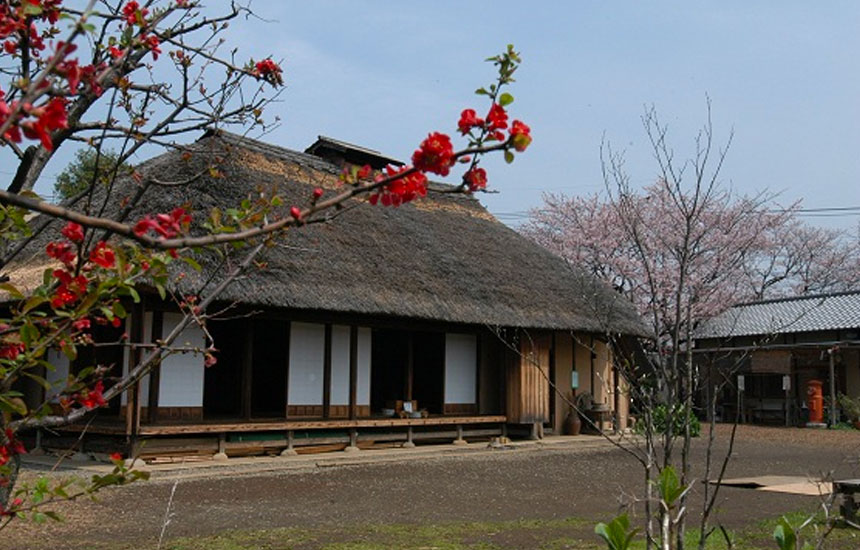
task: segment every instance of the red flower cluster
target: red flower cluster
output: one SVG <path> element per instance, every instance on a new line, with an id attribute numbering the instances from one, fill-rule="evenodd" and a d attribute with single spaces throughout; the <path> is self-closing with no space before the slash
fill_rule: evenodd
<path id="1" fill-rule="evenodd" d="M 13 361 L 16 360 L 20 353 L 23 353 L 25 348 L 23 344 L 19 342 L 13 342 L 3 341 L 0 347 L 0 359 L 5 359 Z"/>
<path id="2" fill-rule="evenodd" d="M 471 169 L 464 174 L 464 181 L 468 186 L 470 193 L 485 188 L 487 184 L 487 176 L 486 171 L 482 168 L 476 167 Z"/>
<path id="3" fill-rule="evenodd" d="M 253 74 L 258 78 L 266 81 L 275 86 L 283 84 L 282 70 L 281 67 L 270 58 L 267 58 L 255 64 L 255 68 Z"/>
<path id="4" fill-rule="evenodd" d="M 154 231 L 164 238 L 172 238 L 187 231 L 191 221 L 191 217 L 184 208 L 179 207 L 167 214 L 157 214 L 154 219 L 148 215 L 136 223 L 133 229 L 135 234 L 142 236 L 151 230 Z"/>
<path id="5" fill-rule="evenodd" d="M 39 139 L 44 147 L 49 150 L 54 149 L 50 136 L 50 132 L 67 127 L 66 99 L 61 97 L 54 97 L 45 104 L 37 108 L 27 108 L 26 103 L 19 116 L 31 115 L 37 119 L 24 121 L 17 126 L 13 125 L 4 133 L 4 137 L 10 141 L 17 143 L 22 141 L 21 132 L 29 139 Z M 4 123 L 18 106 L 18 101 L 14 102 L 10 105 L 3 101 L 3 95 L 0 91 L 0 124 Z"/>
<path id="6" fill-rule="evenodd" d="M 127 25 L 132 26 L 136 25 L 143 26 L 145 23 L 145 19 L 149 12 L 149 10 L 145 8 L 141 9 L 137 1 L 131 0 L 123 8 L 123 15 L 125 18 Z"/>
<path id="7" fill-rule="evenodd" d="M 103 382 L 99 379 L 92 389 L 85 389 L 80 392 L 73 395 L 72 398 L 82 406 L 88 409 L 94 409 L 98 407 L 105 406 L 107 403 L 103 396 L 104 387 Z"/>
<path id="8" fill-rule="evenodd" d="M 418 150 L 413 153 L 412 160 L 414 167 L 423 172 L 432 172 L 443 176 L 447 176 L 454 161 L 454 153 L 452 144 L 449 136 L 438 132 L 433 132 L 421 144 Z"/>
<path id="9" fill-rule="evenodd" d="M 68 222 L 61 232 L 61 234 L 69 240 L 76 243 L 80 243 L 84 239 L 83 227 L 75 222 Z"/>
<path id="10" fill-rule="evenodd" d="M 520 152 L 524 152 L 531 142 L 530 127 L 518 120 L 514 120 L 511 127 L 509 140 L 515 149 Z"/>
<path id="11" fill-rule="evenodd" d="M 46 252 L 49 257 L 56 259 L 68 267 L 75 262 L 76 254 L 70 242 L 49 242 L 46 248 Z"/>
<path id="12" fill-rule="evenodd" d="M 460 119 L 458 122 L 458 128 L 462 135 L 467 135 L 474 127 L 483 127 L 484 123 L 483 119 L 476 116 L 476 111 L 473 109 L 466 109 L 462 111 Z"/>
<path id="13" fill-rule="evenodd" d="M 115 264 L 115 254 L 111 247 L 105 241 L 99 241 L 95 247 L 91 252 L 89 260 L 106 269 L 112 268 Z"/>
<path id="14" fill-rule="evenodd" d="M 500 131 L 507 128 L 508 124 L 508 115 L 504 108 L 500 104 L 494 103 L 491 108 L 487 116 L 487 128 L 490 133 L 489 139 L 500 141 L 504 141 L 504 134 Z"/>
<path id="15" fill-rule="evenodd" d="M 0 466 L 6 465 L 12 457 L 17 455 L 26 454 L 26 449 L 21 441 L 16 438 L 15 434 L 12 430 L 7 428 L 5 431 L 5 443 L 0 448 Z M 20 501 L 11 503 L 13 506 L 20 505 Z"/>
<path id="16" fill-rule="evenodd" d="M 53 275 L 58 281 L 58 285 L 51 300 L 51 304 L 55 309 L 59 309 L 76 302 L 87 292 L 88 280 L 84 275 L 73 276 L 69 271 L 58 269 L 53 271 Z"/>
<path id="17" fill-rule="evenodd" d="M 385 185 L 380 192 L 370 195 L 369 202 L 375 206 L 379 201 L 385 206 L 398 206 L 401 204 L 409 202 L 419 196 L 426 196 L 427 190 L 427 179 L 422 172 L 412 172 L 412 173 L 398 178 Z M 409 167 L 394 168 L 389 165 L 386 169 L 386 176 L 379 175 L 377 179 L 380 181 L 386 177 L 394 177 L 407 171 Z"/>

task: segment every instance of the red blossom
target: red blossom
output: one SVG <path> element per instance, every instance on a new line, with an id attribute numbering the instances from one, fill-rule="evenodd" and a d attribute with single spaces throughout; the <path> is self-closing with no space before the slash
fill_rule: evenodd
<path id="1" fill-rule="evenodd" d="M 13 361 L 17 359 L 20 354 L 23 353 L 25 348 L 23 344 L 19 342 L 12 342 L 4 341 L 0 347 L 0 359 L 5 359 Z"/>
<path id="2" fill-rule="evenodd" d="M 159 48 L 160 42 L 157 36 L 150 34 L 144 40 L 144 45 L 149 49 L 153 56 L 154 61 L 158 59 L 159 54 L 161 54 L 161 49 Z"/>
<path id="3" fill-rule="evenodd" d="M 133 228 L 134 233 L 141 237 L 151 230 L 154 231 L 164 238 L 172 238 L 186 231 L 191 221 L 191 217 L 184 208 L 179 207 L 167 214 L 158 214 L 154 219 L 148 215 L 137 222 Z"/>
<path id="4" fill-rule="evenodd" d="M 470 192 L 474 192 L 480 189 L 484 189 L 487 184 L 487 178 L 486 171 L 482 168 L 472 168 L 464 174 L 464 180 L 467 184 Z"/>
<path id="5" fill-rule="evenodd" d="M 508 115 L 504 108 L 499 103 L 494 103 L 491 108 L 486 118 L 489 130 L 493 131 L 506 129 L 508 125 Z"/>
<path id="6" fill-rule="evenodd" d="M 99 241 L 90 254 L 90 260 L 103 268 L 109 269 L 115 266 L 115 254 L 109 245 L 103 241 Z"/>
<path id="7" fill-rule="evenodd" d="M 58 260 L 65 265 L 70 265 L 75 261 L 76 255 L 71 244 L 67 242 L 49 242 L 46 248 L 47 255 Z"/>
<path id="8" fill-rule="evenodd" d="M 74 329 L 80 331 L 89 330 L 91 327 L 91 323 L 90 319 L 84 318 L 76 320 L 72 324 Z"/>
<path id="9" fill-rule="evenodd" d="M 301 210 L 296 206 L 292 206 L 290 210 L 290 215 L 296 220 L 300 220 L 302 216 Z"/>
<path id="10" fill-rule="evenodd" d="M 82 226 L 74 222 L 68 222 L 66 226 L 62 229 L 61 234 L 68 239 L 73 242 L 78 243 L 82 241 L 84 237 L 83 228 Z"/>
<path id="11" fill-rule="evenodd" d="M 517 151 L 522 152 L 529 146 L 532 140 L 529 126 L 518 120 L 514 120 L 511 127 L 510 134 L 510 142 Z"/>
<path id="12" fill-rule="evenodd" d="M 324 193 L 324 192 L 322 188 L 315 188 L 313 191 L 312 195 L 312 199 L 315 201 L 322 197 Z"/>
<path id="13" fill-rule="evenodd" d="M 38 116 L 35 121 L 27 121 L 21 124 L 20 127 L 26 137 L 33 139 L 39 139 L 46 150 L 53 150 L 53 144 L 50 136 L 50 132 L 66 128 L 68 124 L 67 122 L 66 99 L 62 97 L 54 97 L 47 102 L 47 104 L 30 112 L 31 115 Z"/>
<path id="14" fill-rule="evenodd" d="M 109 455 L 110 460 L 113 462 L 119 462 L 123 460 L 122 454 L 118 452 L 114 452 Z"/>
<path id="15" fill-rule="evenodd" d="M 462 111 L 458 126 L 459 131 L 464 135 L 470 132 L 475 127 L 483 126 L 484 120 L 476 116 L 476 111 L 473 109 L 466 109 Z"/>
<path id="16" fill-rule="evenodd" d="M 427 178 L 420 172 L 413 172 L 410 174 L 399 177 L 396 176 L 405 172 L 411 168 L 407 167 L 402 167 L 398 169 L 388 165 L 386 168 L 386 177 L 396 177 L 395 179 L 384 186 L 380 192 L 370 195 L 369 202 L 375 206 L 379 201 L 384 206 L 398 206 L 404 203 L 409 202 L 419 196 L 426 196 L 427 190 Z M 379 176 L 378 180 L 382 180 L 383 176 Z"/>
<path id="17" fill-rule="evenodd" d="M 103 382 L 99 379 L 92 389 L 85 389 L 73 396 L 76 401 L 82 406 L 88 409 L 92 409 L 103 406 L 107 404 L 103 396 L 104 387 Z"/>
<path id="18" fill-rule="evenodd" d="M 430 134 L 421 144 L 419 149 L 414 152 L 412 158 L 413 165 L 419 170 L 423 172 L 432 172 L 443 176 L 447 176 L 454 161 L 454 152 L 450 137 L 445 134 L 439 132 L 435 132 Z"/>
<path id="19" fill-rule="evenodd" d="M 270 58 L 267 58 L 255 64 L 255 69 L 253 73 L 256 77 L 266 81 L 273 85 L 283 85 L 282 68 Z"/>
<path id="20" fill-rule="evenodd" d="M 137 25 L 143 26 L 145 22 L 145 18 L 148 14 L 149 10 L 145 8 L 141 9 L 137 1 L 132 0 L 125 5 L 122 10 L 127 24 L 130 26 Z"/>

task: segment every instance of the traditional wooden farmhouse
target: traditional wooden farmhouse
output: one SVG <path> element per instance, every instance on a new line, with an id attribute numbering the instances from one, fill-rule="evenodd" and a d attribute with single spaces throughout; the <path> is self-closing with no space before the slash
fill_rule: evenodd
<path id="1" fill-rule="evenodd" d="M 728 382 L 718 397 L 718 413 L 724 420 L 731 421 L 738 417 L 745 422 L 802 425 L 808 420 L 806 403 L 811 384 L 823 389 L 823 395 L 837 408 L 825 407 L 830 422 L 839 420 L 838 394 L 860 397 L 860 291 L 768 300 L 739 304 L 703 325 L 698 331 L 695 346 L 705 376 L 714 382 L 703 384 L 709 388 L 722 381 Z"/>
<path id="2" fill-rule="evenodd" d="M 421 438 L 457 440 L 507 433 L 540 436 L 544 430 L 559 432 L 568 408 L 558 394 L 570 395 L 573 380 L 578 379 L 578 393 L 589 392 L 605 428 L 627 426 L 628 397 L 612 366 L 604 335 L 641 333 L 639 318 L 616 292 L 566 266 L 565 262 L 494 219 L 473 196 L 431 191 L 428 197 L 397 208 L 365 205 L 346 209 L 330 223 L 306 226 L 280 237 L 257 266 L 228 287 L 215 310 L 230 306 L 228 312 L 206 325 L 219 351 L 217 365 L 206 368 L 201 354 L 174 354 L 87 425 L 90 446 L 131 442 L 135 453 L 164 454 L 166 445 L 182 452 L 238 454 L 325 445 L 359 447 L 393 441 L 408 445 Z M 186 149 L 151 159 L 137 168 L 141 174 L 194 182 L 184 186 L 150 187 L 129 219 L 190 203 L 197 221 L 206 219 L 213 208 L 227 210 L 261 189 L 275 189 L 297 204 L 304 204 L 315 186 L 336 190 L 342 162 L 381 165 L 396 162 L 373 151 L 322 137 L 304 154 L 223 132 L 210 132 Z M 126 326 L 116 329 L 100 327 L 98 337 L 108 342 L 124 331 L 145 343 L 166 335 L 181 317 L 177 308 L 152 292 L 131 310 Z M 130 356 L 124 347 L 100 348 L 70 365 L 57 355 L 49 379 L 60 387 L 69 370 L 93 361 L 119 371 L 129 368 Z M 58 234 L 55 226 L 33 242 L 32 255 L 9 272 L 20 287 L 49 267 L 41 250 Z M 202 272 L 189 269 L 172 291 L 197 294 L 219 259 L 201 254 Z M 118 211 L 120 199 L 134 195 L 138 184 L 130 178 L 117 182 L 108 211 Z M 204 331 L 189 328 L 177 342 L 206 347 Z M 192 177 L 216 161 L 221 177 Z M 29 399 L 51 398 L 34 389 Z"/>

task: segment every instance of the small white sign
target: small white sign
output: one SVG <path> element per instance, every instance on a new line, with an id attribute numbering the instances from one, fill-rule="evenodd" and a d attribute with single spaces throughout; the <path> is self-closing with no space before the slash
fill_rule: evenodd
<path id="1" fill-rule="evenodd" d="M 578 372 L 574 370 L 571 375 L 571 388 L 574 389 L 578 389 L 579 387 L 579 379 Z"/>
<path id="2" fill-rule="evenodd" d="M 404 401 L 403 404 L 403 409 L 404 411 L 409 413 L 413 412 L 413 405 L 411 401 Z"/>
<path id="3" fill-rule="evenodd" d="M 789 391 L 791 388 L 791 377 L 788 375 L 784 375 L 782 378 L 782 389 L 785 391 Z"/>
<path id="4" fill-rule="evenodd" d="M 744 375 L 738 375 L 737 380 L 737 387 L 739 391 L 744 391 L 745 389 L 745 379 Z"/>

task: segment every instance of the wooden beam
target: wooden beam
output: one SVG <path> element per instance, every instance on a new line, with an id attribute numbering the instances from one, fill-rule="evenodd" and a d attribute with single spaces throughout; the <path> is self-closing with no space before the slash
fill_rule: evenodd
<path id="1" fill-rule="evenodd" d="M 152 424 L 157 422 L 159 401 L 161 364 L 160 362 L 150 369 L 149 382 L 148 407 L 148 423 Z M 152 312 L 153 316 L 150 337 L 151 344 L 155 342 L 163 337 L 164 310 L 158 310 Z"/>
<path id="2" fill-rule="evenodd" d="M 357 395 L 358 373 L 358 325 L 350 325 L 349 370 L 349 419 L 354 421 L 357 417 Z"/>
<path id="3" fill-rule="evenodd" d="M 332 372 L 332 324 L 325 324 L 324 343 L 323 384 L 323 418 L 327 419 L 330 418 L 331 394 Z"/>

